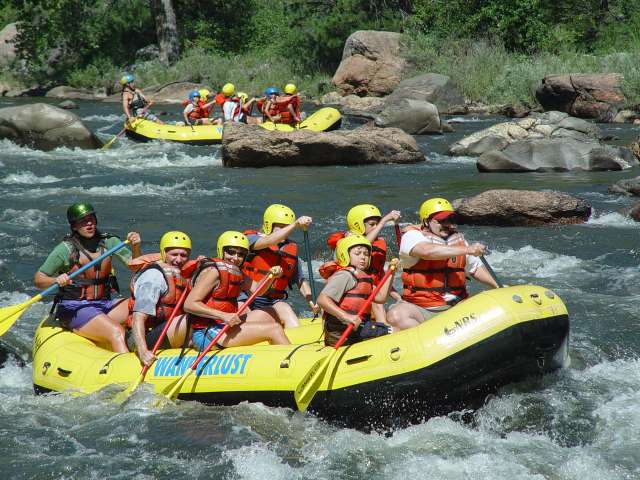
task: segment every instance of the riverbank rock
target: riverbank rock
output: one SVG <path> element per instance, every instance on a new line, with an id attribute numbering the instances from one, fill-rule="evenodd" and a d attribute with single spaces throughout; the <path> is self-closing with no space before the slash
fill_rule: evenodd
<path id="1" fill-rule="evenodd" d="M 105 96 L 104 92 L 93 92 L 89 90 L 81 89 L 63 85 L 64 86 L 58 86 L 51 89 L 45 94 L 45 97 L 52 98 L 76 99 L 83 100 L 94 100 L 98 98 L 104 98 Z"/>
<path id="2" fill-rule="evenodd" d="M 401 34 L 393 32 L 373 31 L 356 31 L 347 38 L 343 51 L 342 60 L 331 81 L 342 95 L 355 94 L 359 96 L 381 96 L 388 95 L 400 82 L 402 73 L 407 68 L 407 62 L 402 56 Z"/>
<path id="3" fill-rule="evenodd" d="M 350 165 L 385 163 L 417 163 L 425 160 L 424 154 L 420 151 L 414 138 L 400 130 L 392 128 L 384 130 L 368 125 L 352 130 L 342 130 L 331 132 L 315 132 L 304 130 L 290 132 L 268 131 L 258 126 L 233 123 L 226 123 L 224 129 L 221 152 L 223 165 L 229 167 L 301 166 Z"/>
<path id="4" fill-rule="evenodd" d="M 640 196 L 640 176 L 638 176 L 633 178 L 620 180 L 615 183 L 608 188 L 609 193 L 624 195 L 633 196 Z"/>
<path id="5" fill-rule="evenodd" d="M 64 100 L 58 104 L 58 107 L 67 110 L 74 109 L 78 109 L 78 105 L 74 102 L 71 100 Z"/>
<path id="6" fill-rule="evenodd" d="M 0 65 L 8 65 L 14 61 L 16 57 L 15 41 L 17 37 L 17 30 L 16 23 L 10 23 L 0 30 Z"/>
<path id="7" fill-rule="evenodd" d="M 18 144 L 42 150 L 49 150 L 59 147 L 94 149 L 103 146 L 100 141 L 81 121 L 75 114 L 51 105 L 42 103 L 37 103 L 15 107 L 0 108 L 0 138 L 6 138 Z"/>
<path id="8" fill-rule="evenodd" d="M 536 97 L 545 110 L 556 110 L 565 112 L 575 117 L 595 119 L 604 122 L 612 121 L 618 111 L 627 102 L 621 87 L 623 78 L 621 74 L 610 73 L 608 74 L 586 74 L 552 75 L 545 76 L 541 84 L 536 91 Z"/>
<path id="9" fill-rule="evenodd" d="M 460 93 L 456 84 L 447 76 L 434 73 L 429 73 L 406 79 L 401 81 L 389 96 L 385 100 L 385 105 L 388 106 L 396 103 L 403 99 L 408 99 L 428 102 L 435 105 L 440 113 L 444 114 L 457 113 L 464 107 L 465 103 L 464 97 Z"/>
<path id="10" fill-rule="evenodd" d="M 385 103 L 385 99 L 378 97 L 374 97 L 368 96 L 362 97 L 352 94 L 344 96 L 334 91 L 323 95 L 320 100 L 320 105 L 329 105 L 338 107 L 340 111 L 348 115 L 352 115 L 366 117 L 373 119 L 377 113 L 381 111 Z"/>
<path id="11" fill-rule="evenodd" d="M 640 222 L 640 202 L 638 203 L 637 203 L 630 209 L 629 214 L 630 217 L 637 222 Z"/>
<path id="12" fill-rule="evenodd" d="M 394 127 L 402 129 L 406 133 L 414 135 L 429 133 L 442 133 L 442 127 L 438 109 L 435 105 L 426 101 L 409 99 L 410 98 L 400 98 L 396 101 L 391 103 L 386 103 L 384 109 L 375 118 L 375 125 L 384 128 Z"/>
<path id="13" fill-rule="evenodd" d="M 486 191 L 473 197 L 458 199 L 454 203 L 459 223 L 470 225 L 523 226 L 532 226 L 554 224 L 574 224 L 583 223 L 588 220 L 591 214 L 591 206 L 585 201 L 557 191 L 545 192 L 522 190 L 499 189 Z"/>

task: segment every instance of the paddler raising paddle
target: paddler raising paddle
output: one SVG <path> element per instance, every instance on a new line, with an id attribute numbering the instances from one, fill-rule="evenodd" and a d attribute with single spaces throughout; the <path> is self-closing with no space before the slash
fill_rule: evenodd
<path id="1" fill-rule="evenodd" d="M 121 242 L 115 235 L 100 232 L 97 228 L 97 217 L 93 206 L 88 203 L 80 202 L 70 206 L 67 211 L 67 218 L 71 231 L 54 249 L 34 276 L 34 284 L 41 290 L 56 284 L 61 288 L 55 298 L 52 311 L 63 327 L 67 328 L 82 336 L 98 342 L 105 342 L 110 344 L 113 351 L 121 353 L 128 352 L 124 337 L 124 331 L 121 325 L 127 318 L 127 304 L 123 298 L 112 299 L 112 294 L 117 291 L 117 284 L 113 272 L 111 256 L 107 257 L 81 274 L 72 281 L 68 275 Z M 132 247 L 132 251 L 125 247 L 114 254 L 125 266 L 131 258 L 140 256 L 140 235 L 135 232 L 129 232 L 127 238 Z"/>

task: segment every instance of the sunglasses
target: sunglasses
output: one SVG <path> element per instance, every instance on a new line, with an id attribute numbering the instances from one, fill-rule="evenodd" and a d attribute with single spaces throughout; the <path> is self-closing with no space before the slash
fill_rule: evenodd
<path id="1" fill-rule="evenodd" d="M 230 256 L 242 257 L 246 255 L 246 250 L 242 249 L 224 249 L 225 253 Z"/>

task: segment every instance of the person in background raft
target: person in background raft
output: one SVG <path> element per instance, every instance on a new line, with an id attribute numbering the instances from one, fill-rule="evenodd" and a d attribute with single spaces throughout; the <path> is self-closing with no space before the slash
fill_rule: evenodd
<path id="1" fill-rule="evenodd" d="M 207 125 L 215 123 L 222 123 L 218 120 L 209 119 L 209 109 L 215 104 L 215 100 L 209 103 L 205 103 L 202 99 L 200 91 L 194 89 L 189 95 L 189 100 L 184 102 L 185 108 L 183 111 L 183 117 L 186 125 Z"/>
<path id="2" fill-rule="evenodd" d="M 160 238 L 160 260 L 147 263 L 132 276 L 130 284 L 131 295 L 128 302 L 127 345 L 131 351 L 135 351 L 143 365 L 150 365 L 156 359 L 151 350 L 157 341 L 181 296 L 189 282 L 189 273 L 183 270 L 187 266 L 192 248 L 191 240 L 187 234 L 177 231 L 168 231 Z M 175 348 L 183 346 L 187 330 L 187 322 L 180 307 L 161 344 L 161 348 Z"/>
<path id="3" fill-rule="evenodd" d="M 119 353 L 127 352 L 122 325 L 127 317 L 127 303 L 123 298 L 111 299 L 112 292 L 118 288 L 113 273 L 111 256 L 106 258 L 71 281 L 68 275 L 120 243 L 120 239 L 114 235 L 100 232 L 97 228 L 97 219 L 94 208 L 89 203 L 75 203 L 67 209 L 67 218 L 72 231 L 54 249 L 34 276 L 34 283 L 38 289 L 45 289 L 56 283 L 61 288 L 54 300 L 56 315 L 62 325 L 80 335 L 95 341 L 110 343 L 112 350 Z M 114 254 L 125 266 L 131 258 L 140 256 L 140 235 L 135 232 L 129 232 L 127 238 L 131 244 L 132 252 L 126 246 Z"/>
<path id="4" fill-rule="evenodd" d="M 399 210 L 392 210 L 383 217 L 380 211 L 376 206 L 369 204 L 360 204 L 351 208 L 346 216 L 348 232 L 337 232 L 330 235 L 327 240 L 327 245 L 334 251 L 339 240 L 353 234 L 364 235 L 372 244 L 371 260 L 368 272 L 372 274 L 374 281 L 374 286 L 378 284 L 385 272 L 384 268 L 387 256 L 387 245 L 385 239 L 379 235 L 386 223 L 390 221 L 397 222 L 401 217 Z M 375 302 L 372 306 L 373 317 L 380 322 L 386 322 L 386 316 L 384 306 Z M 320 273 L 323 278 L 329 278 L 338 265 L 334 262 L 329 262 L 320 267 Z M 392 289 L 391 296 L 396 300 L 400 300 L 400 295 Z"/>
<path id="5" fill-rule="evenodd" d="M 257 101 L 256 97 L 249 99 L 247 94 L 244 92 L 238 92 L 238 98 L 240 99 L 241 109 L 247 124 L 259 124 L 263 122 L 261 117 L 252 116 L 254 106 L 255 106 Z"/>
<path id="6" fill-rule="evenodd" d="M 121 94 L 123 110 L 127 118 L 127 122 L 133 118 L 141 118 L 161 124 L 163 123 L 157 116 L 147 111 L 153 102 L 147 99 L 141 91 L 135 87 L 135 80 L 133 75 L 127 74 L 120 79 L 120 83 L 122 88 Z"/>
<path id="7" fill-rule="evenodd" d="M 402 301 L 389 308 L 386 318 L 396 331 L 416 326 L 468 297 L 466 287 L 466 274 L 491 287 L 497 288 L 497 284 L 478 258 L 486 252 L 486 246 L 480 243 L 468 244 L 461 233 L 457 232 L 455 225 L 455 212 L 450 202 L 442 198 L 433 198 L 424 202 L 419 209 L 420 225 L 408 228 L 401 238 L 400 257 L 403 270 L 402 276 L 403 290 Z"/>
<path id="8" fill-rule="evenodd" d="M 296 219 L 294 212 L 289 207 L 278 204 L 273 204 L 266 209 L 263 216 L 263 223 L 262 232 L 250 230 L 244 232 L 248 237 L 251 250 L 244 265 L 244 273 L 251 281 L 251 287 L 245 290 L 253 292 L 256 286 L 269 271 L 270 267 L 279 266 L 283 271 L 283 276 L 277 279 L 266 293 L 257 297 L 251 306 L 252 310 L 264 310 L 287 328 L 299 326 L 297 315 L 289 304 L 285 301 L 288 297 L 287 289 L 296 284 L 313 312 L 319 312 L 318 306 L 313 303 L 310 286 L 304 274 L 304 268 L 301 260 L 298 255 L 298 245 L 287 238 L 298 228 L 306 229 L 312 224 L 312 217 L 302 216 Z"/>
<path id="9" fill-rule="evenodd" d="M 226 323 L 231 327 L 217 342 L 219 347 L 250 345 L 266 341 L 272 344 L 290 344 L 281 326 L 266 313 L 258 310 L 251 311 L 242 318 L 237 315 L 238 307 L 238 297 L 242 291 L 244 280 L 241 267 L 249 251 L 249 241 L 243 233 L 234 231 L 225 231 L 217 240 L 217 258 L 200 260 L 192 278 L 193 287 L 185 301 L 184 310 L 190 314 L 191 325 L 193 329 L 192 341 L 196 349 L 203 350 L 215 338 Z M 282 276 L 282 269 L 278 266 L 269 270 L 276 278 Z M 270 287 L 270 281 L 262 288 L 266 289 Z"/>
<path id="10" fill-rule="evenodd" d="M 372 245 L 366 237 L 358 234 L 352 234 L 338 241 L 336 249 L 336 256 L 339 269 L 328 279 L 327 283 L 319 295 L 318 304 L 324 310 L 325 345 L 334 346 L 346 328 L 348 324 L 353 324 L 355 328 L 343 344 L 347 345 L 371 338 L 388 334 L 390 328 L 382 323 L 371 321 L 371 305 L 360 318 L 356 314 L 374 290 L 374 277 L 368 271 L 371 255 Z M 381 306 L 387 300 L 395 274 L 394 270 L 373 300 Z M 399 261 L 394 259 L 390 262 L 395 265 Z"/>
<path id="11" fill-rule="evenodd" d="M 272 123 L 280 123 L 292 125 L 296 125 L 302 121 L 302 115 L 300 109 L 300 96 L 296 93 L 297 89 L 295 85 L 290 83 L 285 86 L 284 96 L 272 96 L 267 102 L 265 106 L 265 113 Z"/>

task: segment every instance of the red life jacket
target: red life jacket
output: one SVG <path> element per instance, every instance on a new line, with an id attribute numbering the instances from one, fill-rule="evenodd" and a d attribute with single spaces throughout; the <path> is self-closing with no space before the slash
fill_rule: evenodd
<path id="1" fill-rule="evenodd" d="M 467 298 L 465 269 L 466 263 L 466 254 L 442 260 L 419 260 L 413 267 L 403 269 L 402 280 L 404 288 L 402 298 L 404 300 L 422 307 L 435 307 L 448 305 L 443 296 L 447 293 L 453 294 L 462 299 Z M 464 237 L 460 234 L 454 234 L 445 241 L 448 246 L 454 246 L 465 245 Z M 428 237 L 432 237 L 439 240 L 439 244 L 444 240 L 429 232 L 425 233 L 418 227 L 410 227 L 409 230 L 419 230 Z"/>
<path id="2" fill-rule="evenodd" d="M 221 108 L 226 100 L 226 98 L 223 93 L 218 93 L 214 98 L 216 105 L 217 103 Z"/>
<path id="3" fill-rule="evenodd" d="M 300 117 L 300 100 L 298 95 L 291 95 L 289 96 L 277 97 L 275 101 L 271 103 L 272 107 L 270 112 L 272 116 L 279 115 L 279 119 L 277 123 L 293 124 L 297 123 L 296 117 L 292 115 L 288 108 L 289 104 L 293 106 L 296 116 Z"/>
<path id="4" fill-rule="evenodd" d="M 159 270 L 164 276 L 167 283 L 167 290 L 159 299 L 156 305 L 156 312 L 155 316 L 148 316 L 145 322 L 145 328 L 152 328 L 162 323 L 169 318 L 185 288 L 187 288 L 189 281 L 183 275 L 181 269 L 159 262 L 154 262 L 138 271 L 131 279 L 130 286 L 130 297 L 128 301 L 129 314 L 126 323 L 127 328 L 131 328 L 132 323 L 133 308 L 135 304 L 135 283 L 144 272 L 153 269 Z M 176 316 L 180 315 L 184 312 L 179 308 Z"/>
<path id="5" fill-rule="evenodd" d="M 385 272 L 384 267 L 386 261 L 387 251 L 387 245 L 385 239 L 381 237 L 377 237 L 372 243 L 371 259 L 368 271 L 374 276 L 374 283 L 377 285 L 384 275 Z M 333 251 L 337 246 L 338 241 L 346 237 L 346 232 L 336 232 L 327 237 L 327 244 Z M 330 268 L 328 264 L 324 264 L 321 268 L 325 267 L 325 272 L 329 272 L 328 268 Z M 329 278 L 323 276 L 322 272 L 320 272 L 323 278 Z"/>
<path id="6" fill-rule="evenodd" d="M 112 271 L 112 265 L 111 256 L 108 256 L 99 263 L 91 267 L 73 279 L 71 284 L 61 288 L 57 298 L 64 300 L 94 300 L 111 299 L 112 286 L 116 283 Z M 78 239 L 73 235 L 66 236 L 64 240 L 70 245 L 71 252 L 69 260 L 72 265 L 71 269 L 67 273 L 70 275 L 94 259 L 101 255 L 107 250 L 105 240 L 111 236 L 107 234 L 100 234 L 101 236 L 95 256 L 85 249 Z"/>
<path id="7" fill-rule="evenodd" d="M 337 304 L 340 309 L 351 314 L 357 314 L 360 309 L 372 292 L 374 288 L 374 281 L 372 275 L 365 272 L 359 271 L 350 266 L 337 269 L 336 272 L 343 270 L 347 270 L 353 277 L 356 281 L 356 286 L 345 292 L 340 300 Z M 362 316 L 364 320 L 370 319 L 371 305 L 369 305 Z M 338 320 L 326 313 L 323 316 L 325 321 L 331 319 Z"/>
<path id="8" fill-rule="evenodd" d="M 208 118 L 210 112 L 205 107 L 205 103 L 201 100 L 199 100 L 192 111 L 188 113 L 188 118 L 195 120 L 204 118 Z M 185 106 L 192 102 L 190 102 L 186 101 L 188 102 Z"/>
<path id="9" fill-rule="evenodd" d="M 217 269 L 219 275 L 218 286 L 209 293 L 203 301 L 205 305 L 213 309 L 229 313 L 235 313 L 238 309 L 238 297 L 242 290 L 243 280 L 243 276 L 239 267 L 227 261 L 217 258 L 211 259 L 203 259 L 194 273 L 192 280 L 194 285 L 198 276 L 206 268 L 212 267 Z M 191 315 L 191 323 L 193 328 L 197 329 L 206 328 L 212 324 L 217 323 L 221 323 L 220 321 Z"/>
<path id="10" fill-rule="evenodd" d="M 283 272 L 283 276 L 275 279 L 270 288 L 263 296 L 273 299 L 281 299 L 286 298 L 288 285 L 296 273 L 298 261 L 298 246 L 293 242 L 287 241 L 279 247 L 272 245 L 264 249 L 250 251 L 243 266 L 243 272 L 253 280 L 259 282 L 268 274 L 271 267 L 277 266 L 281 266 Z M 254 230 L 248 230 L 243 233 L 247 235 L 257 234 L 258 232 Z"/>

